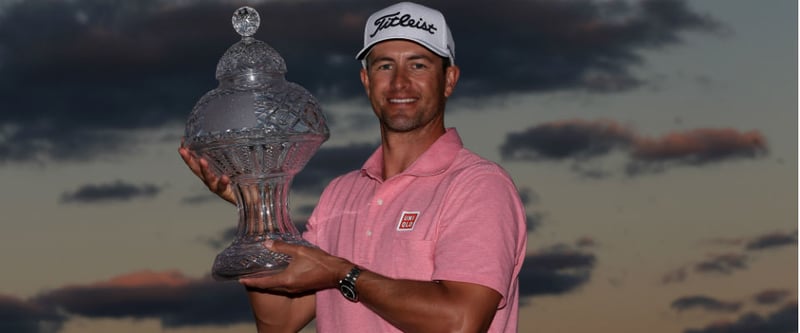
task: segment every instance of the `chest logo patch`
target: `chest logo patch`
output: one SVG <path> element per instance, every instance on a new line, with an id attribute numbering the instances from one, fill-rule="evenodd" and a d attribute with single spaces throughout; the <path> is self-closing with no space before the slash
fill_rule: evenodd
<path id="1" fill-rule="evenodd" d="M 413 230 L 415 224 L 420 214 L 420 211 L 403 211 L 397 226 L 397 231 L 409 231 Z"/>

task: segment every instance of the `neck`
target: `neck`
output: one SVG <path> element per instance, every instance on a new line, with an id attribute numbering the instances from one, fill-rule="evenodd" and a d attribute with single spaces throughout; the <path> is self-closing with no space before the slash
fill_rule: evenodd
<path id="1" fill-rule="evenodd" d="M 395 175 L 404 171 L 440 137 L 446 132 L 444 126 L 438 126 L 432 128 L 422 129 L 409 132 L 391 132 L 381 127 L 381 132 L 383 152 L 383 178 L 388 179 Z"/>

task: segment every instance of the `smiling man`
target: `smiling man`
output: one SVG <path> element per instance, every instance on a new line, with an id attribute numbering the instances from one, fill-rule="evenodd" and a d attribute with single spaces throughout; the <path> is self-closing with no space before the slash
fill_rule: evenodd
<path id="1" fill-rule="evenodd" d="M 320 248 L 312 248 L 271 241 L 264 243 L 269 249 L 291 255 L 293 259 L 286 270 L 275 275 L 240 280 L 247 288 L 260 332 L 297 332 L 316 317 L 316 328 L 321 332 L 517 332 L 518 298 L 518 276 L 525 255 L 526 241 L 525 212 L 514 184 L 503 168 L 464 148 L 455 128 L 445 128 L 444 117 L 446 101 L 454 91 L 461 71 L 455 64 L 454 40 L 440 11 L 405 1 L 379 11 L 368 18 L 364 34 L 364 47 L 355 57 L 363 63 L 360 77 L 375 114 L 380 122 L 381 144 L 361 168 L 334 179 L 325 189 L 309 221 L 305 238 Z M 214 176 L 206 163 L 181 147 L 181 154 L 189 166 L 211 190 L 233 203 L 228 178 Z"/>

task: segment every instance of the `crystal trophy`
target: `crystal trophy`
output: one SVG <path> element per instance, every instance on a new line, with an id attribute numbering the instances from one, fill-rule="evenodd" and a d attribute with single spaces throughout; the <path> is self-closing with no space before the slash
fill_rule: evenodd
<path id="1" fill-rule="evenodd" d="M 217 64 L 216 78 L 220 85 L 201 97 L 192 110 L 185 128 L 184 145 L 200 156 L 204 157 L 218 174 L 229 176 L 236 199 L 239 217 L 236 236 L 232 243 L 216 256 L 212 269 L 212 276 L 218 280 L 273 274 L 285 269 L 291 258 L 284 254 L 271 251 L 262 246 L 263 241 L 270 239 L 308 246 L 314 246 L 303 239 L 291 220 L 288 208 L 288 197 L 291 181 L 329 137 L 329 131 L 318 101 L 304 88 L 285 79 L 286 67 L 284 59 L 268 44 L 252 37 L 258 28 L 261 19 L 255 9 L 244 6 L 235 11 L 232 20 L 233 27 L 242 38 L 227 50 Z"/>

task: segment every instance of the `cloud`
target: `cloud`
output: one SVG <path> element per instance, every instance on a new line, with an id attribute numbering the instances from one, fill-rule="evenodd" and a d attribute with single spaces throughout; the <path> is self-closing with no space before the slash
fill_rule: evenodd
<path id="1" fill-rule="evenodd" d="M 662 275 L 661 280 L 662 285 L 685 282 L 688 278 L 689 274 L 690 266 L 695 273 L 704 275 L 715 274 L 729 275 L 738 270 L 743 270 L 748 268 L 747 264 L 749 259 L 748 255 L 733 253 L 728 253 L 724 254 L 719 254 L 711 255 L 710 258 L 697 262 L 691 265 L 687 265 L 672 270 Z"/>
<path id="2" fill-rule="evenodd" d="M 175 271 L 161 272 L 143 271 L 128 274 L 93 284 L 78 286 L 67 286 L 44 293 L 34 298 L 33 302 L 47 308 L 71 315 L 77 315 L 92 318 L 107 318 L 160 319 L 163 327 L 175 327 L 205 325 L 225 325 L 237 323 L 252 322 L 252 313 L 242 286 L 236 283 L 225 283 L 213 281 L 209 278 L 195 279 L 188 278 Z"/>
<path id="3" fill-rule="evenodd" d="M 671 133 L 656 139 L 641 138 L 637 141 L 631 152 L 633 161 L 628 165 L 627 172 L 631 174 L 658 171 L 670 164 L 679 165 L 701 165 L 739 158 L 748 158 L 752 159 L 764 156 L 767 152 L 766 141 L 762 134 L 757 131 L 740 132 L 729 128 L 715 129 L 704 128 Z"/>
<path id="4" fill-rule="evenodd" d="M 605 120 L 591 121 L 576 119 L 572 120 L 559 121 L 538 125 L 519 133 L 509 133 L 500 149 L 501 155 L 504 159 L 515 160 L 544 160 L 585 159 L 607 154 L 616 148 L 622 148 L 631 144 L 635 139 L 635 135 L 631 130 L 612 121 Z"/>
<path id="5" fill-rule="evenodd" d="M 767 289 L 758 293 L 753 297 L 756 303 L 763 305 L 769 305 L 776 304 L 782 301 L 791 295 L 790 291 L 785 289 Z"/>
<path id="6" fill-rule="evenodd" d="M 696 295 L 692 296 L 688 296 L 682 297 L 672 302 L 671 307 L 679 312 L 691 309 L 698 308 L 714 312 L 737 312 L 741 307 L 741 303 L 737 302 L 728 302 L 722 301 L 703 295 Z"/>
<path id="7" fill-rule="evenodd" d="M 758 258 L 749 256 L 747 252 L 758 251 L 766 249 L 797 245 L 797 230 L 790 232 L 782 232 L 780 231 L 753 236 L 732 238 L 715 238 L 702 241 L 703 244 L 733 248 L 739 248 L 747 253 L 737 253 L 733 252 L 721 254 L 712 254 L 709 258 L 702 260 L 690 265 L 694 270 L 695 273 L 704 274 L 718 274 L 729 275 L 738 270 L 744 270 L 748 268 L 748 263 Z M 678 283 L 683 282 L 687 279 L 689 274 L 686 265 L 663 274 L 661 281 L 662 284 Z M 775 296 L 765 292 L 765 298 Z"/>
<path id="8" fill-rule="evenodd" d="M 521 91 L 542 91 L 562 89 L 583 89 L 593 91 L 618 91 L 632 88 L 640 84 L 642 80 L 632 75 L 629 69 L 644 62 L 638 51 L 680 43 L 681 34 L 688 31 L 714 31 L 720 28 L 719 24 L 709 17 L 693 12 L 684 1 L 672 1 L 602 2 L 582 0 L 578 1 L 534 1 L 522 2 L 500 1 L 488 6 L 476 1 L 437 1 L 430 4 L 445 12 L 457 43 L 456 63 L 471 73 L 462 77 L 457 93 L 480 94 Z"/>
<path id="9" fill-rule="evenodd" d="M 347 172 L 360 169 L 363 164 L 374 151 L 378 147 L 379 143 L 370 144 L 368 143 L 353 143 L 346 146 L 326 147 L 320 149 L 297 175 L 292 184 L 292 190 L 307 194 L 317 194 L 334 178 Z"/>
<path id="10" fill-rule="evenodd" d="M 547 214 L 539 211 L 534 211 L 530 208 L 528 208 L 528 213 L 526 216 L 526 229 L 528 232 L 532 232 L 536 230 L 543 222 Z M 520 199 L 523 205 L 526 206 L 538 203 L 540 199 L 539 195 L 534 191 L 526 186 L 522 188 L 518 188 Z"/>
<path id="11" fill-rule="evenodd" d="M 610 120 L 595 120 L 571 119 L 540 124 L 519 132 L 507 134 L 505 141 L 500 147 L 501 157 L 506 160 L 537 161 L 545 160 L 554 161 L 573 161 L 572 171 L 589 178 L 603 178 L 609 176 L 608 172 L 589 164 L 589 160 L 605 157 L 616 151 L 623 153 L 627 161 L 624 168 L 627 175 L 632 176 L 647 173 L 663 172 L 667 167 L 680 166 L 699 166 L 731 160 L 746 158 L 753 159 L 763 157 L 767 151 L 767 142 L 759 131 L 742 132 L 728 128 L 702 128 L 670 133 L 660 137 L 654 138 L 643 136 L 631 128 Z"/>
<path id="12" fill-rule="evenodd" d="M 0 295 L 0 331 L 4 332 L 25 333 L 55 333 L 59 331 L 66 318 L 52 309 L 48 309 L 38 304 L 7 295 Z"/>
<path id="13" fill-rule="evenodd" d="M 106 184 L 93 184 L 85 185 L 72 192 L 64 192 L 61 197 L 61 202 L 66 203 L 94 203 L 114 201 L 127 201 L 139 198 L 146 198 L 153 197 L 161 191 L 161 188 L 155 185 L 149 184 L 135 185 L 118 180 L 114 182 Z"/>
<path id="14" fill-rule="evenodd" d="M 786 246 L 797 246 L 797 230 L 790 232 L 779 231 L 762 234 L 755 236 L 732 238 L 716 238 L 703 241 L 706 243 L 730 247 L 741 247 L 747 251 L 755 251 Z"/>
<path id="15" fill-rule="evenodd" d="M 530 213 L 526 214 L 526 230 L 529 232 L 533 232 L 539 228 L 542 224 L 546 217 L 545 213 L 535 211 Z"/>
<path id="16" fill-rule="evenodd" d="M 596 259 L 594 255 L 576 250 L 569 246 L 562 244 L 540 250 L 533 254 L 526 257 L 519 277 L 520 283 L 520 295 L 525 296 L 531 296 L 551 294 L 561 294 L 570 292 L 589 281 Z"/>
<path id="17" fill-rule="evenodd" d="M 790 333 L 797 332 L 798 318 L 798 312 L 797 303 L 793 302 L 772 313 L 765 317 L 755 313 L 748 313 L 741 316 L 734 322 L 722 321 L 711 324 L 701 329 L 687 329 L 683 333 Z"/>
<path id="18" fill-rule="evenodd" d="M 733 253 L 729 253 L 725 254 L 713 255 L 710 259 L 697 263 L 694 267 L 695 272 L 702 273 L 710 273 L 731 274 L 736 270 L 742 270 L 747 268 L 747 261 L 748 257 L 746 255 Z"/>
<path id="19" fill-rule="evenodd" d="M 761 250 L 765 249 L 792 245 L 796 246 L 798 242 L 797 237 L 797 233 L 796 231 L 792 233 L 777 232 L 760 236 L 747 242 L 745 246 L 747 250 Z"/>
<path id="20" fill-rule="evenodd" d="M 184 123 L 196 100 L 216 86 L 213 69 L 223 52 L 238 39 L 230 25 L 230 15 L 238 5 L 228 1 L 181 2 L 152 0 L 118 3 L 90 0 L 69 1 L 13 1 L 3 6 L 0 18 L 0 103 L 7 112 L 0 114 L 0 163 L 26 161 L 90 160 L 104 154 L 125 154 L 138 142 L 136 131 Z M 712 18 L 692 10 L 684 0 L 652 0 L 629 2 L 557 1 L 495 2 L 490 7 L 479 1 L 438 1 L 429 3 L 445 12 L 459 45 L 457 63 L 471 74 L 463 76 L 455 97 L 560 90 L 619 91 L 635 87 L 644 82 L 630 71 L 645 62 L 640 51 L 678 45 L 685 33 L 722 31 L 721 25 Z M 357 74 L 360 64 L 352 58 L 360 47 L 363 25 L 369 13 L 389 3 L 384 1 L 348 0 L 342 1 L 265 2 L 253 5 L 262 13 L 262 25 L 256 37 L 270 44 L 287 60 L 287 79 L 302 85 L 323 100 L 330 101 L 364 96 Z"/>

